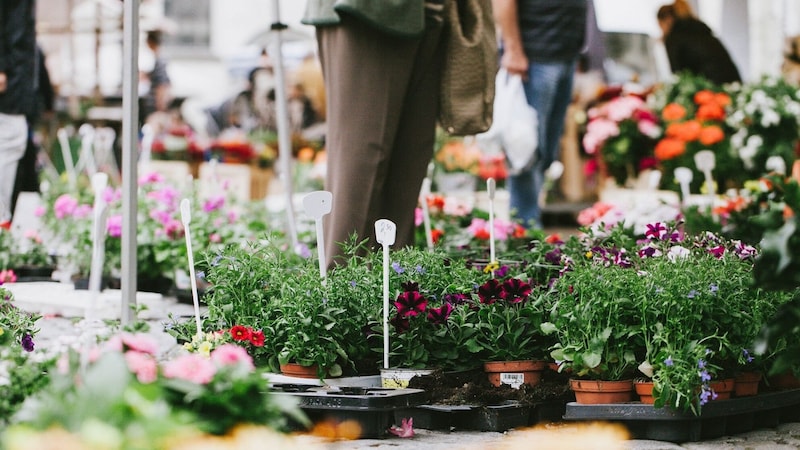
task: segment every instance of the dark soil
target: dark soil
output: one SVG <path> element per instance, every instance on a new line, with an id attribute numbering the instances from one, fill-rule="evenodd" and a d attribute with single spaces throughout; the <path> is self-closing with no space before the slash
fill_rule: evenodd
<path id="1" fill-rule="evenodd" d="M 517 401 L 524 405 L 530 405 L 547 401 L 574 401 L 574 395 L 569 387 L 568 377 L 550 370 L 544 370 L 541 382 L 534 386 L 522 385 L 519 389 L 515 389 L 508 385 L 494 386 L 489 382 L 486 373 L 481 370 L 472 370 L 463 372 L 450 372 L 436 371 L 429 375 L 415 377 L 410 380 L 408 388 L 424 389 L 429 395 L 429 404 L 486 406 L 499 404 L 509 401 Z"/>

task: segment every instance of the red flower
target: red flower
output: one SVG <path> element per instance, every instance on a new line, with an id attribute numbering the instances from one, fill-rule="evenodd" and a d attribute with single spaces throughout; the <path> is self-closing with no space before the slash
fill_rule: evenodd
<path id="1" fill-rule="evenodd" d="M 231 328 L 230 332 L 232 337 L 234 341 L 246 341 L 250 340 L 251 332 L 250 328 L 240 325 L 236 325 Z"/>
<path id="2" fill-rule="evenodd" d="M 262 347 L 264 346 L 265 338 L 263 331 L 259 330 L 253 330 L 250 336 L 250 342 L 253 346 L 258 347 Z"/>
<path id="3" fill-rule="evenodd" d="M 431 235 L 433 243 L 437 243 L 444 234 L 443 230 L 435 229 L 435 228 L 431 230 Z"/>

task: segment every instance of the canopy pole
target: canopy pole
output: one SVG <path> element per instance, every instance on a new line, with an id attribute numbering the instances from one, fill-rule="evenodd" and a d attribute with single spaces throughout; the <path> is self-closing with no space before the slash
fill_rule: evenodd
<path id="1" fill-rule="evenodd" d="M 279 159 L 280 174 L 284 183 L 284 188 L 288 229 L 292 244 L 292 248 L 296 250 L 298 242 L 293 201 L 293 193 L 291 165 L 292 153 L 285 78 L 282 56 L 282 31 L 288 27 L 280 21 L 280 9 L 279 0 L 272 0 L 272 14 L 273 22 L 270 28 L 275 37 L 271 41 L 269 54 L 272 59 L 276 82 L 275 94 L 278 135 Z"/>
<path id="2" fill-rule="evenodd" d="M 122 151 L 122 204 L 123 208 L 121 246 L 121 289 L 122 297 L 121 322 L 123 326 L 131 323 L 133 309 L 136 305 L 137 279 L 137 199 L 138 119 L 138 61 L 139 39 L 139 0 L 123 1 L 124 14 L 123 19 L 123 90 Z"/>

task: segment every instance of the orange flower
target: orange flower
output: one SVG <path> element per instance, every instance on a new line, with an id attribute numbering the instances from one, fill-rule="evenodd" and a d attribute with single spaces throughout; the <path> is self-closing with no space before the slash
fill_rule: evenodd
<path id="1" fill-rule="evenodd" d="M 699 140 L 703 145 L 709 146 L 717 143 L 723 140 L 725 136 L 723 130 L 719 126 L 715 125 L 711 125 L 703 128 L 700 133 Z"/>
<path id="2" fill-rule="evenodd" d="M 685 142 L 681 140 L 672 138 L 665 138 L 658 142 L 655 148 L 654 153 L 657 158 L 662 161 L 675 158 L 684 154 L 686 150 Z"/>
<path id="3" fill-rule="evenodd" d="M 309 162 L 313 161 L 314 157 L 314 153 L 315 153 L 313 149 L 309 147 L 302 147 L 298 152 L 297 159 L 301 162 Z"/>
<path id="4" fill-rule="evenodd" d="M 723 107 L 730 105 L 731 101 L 730 97 L 725 93 L 716 93 L 714 96 L 714 103 L 715 103 Z"/>
<path id="5" fill-rule="evenodd" d="M 549 235 L 545 238 L 545 242 L 551 244 L 555 244 L 562 241 L 561 237 L 558 233 L 554 233 L 554 234 Z"/>
<path id="6" fill-rule="evenodd" d="M 701 124 L 693 119 L 689 121 L 673 123 L 668 126 L 666 132 L 666 136 L 686 142 L 690 142 L 698 139 L 702 128 Z"/>
<path id="7" fill-rule="evenodd" d="M 716 103 L 707 103 L 700 106 L 697 111 L 696 117 L 700 120 L 724 120 L 725 116 L 725 112 L 724 107 Z"/>
<path id="8" fill-rule="evenodd" d="M 786 220 L 794 216 L 794 211 L 787 205 L 784 206 L 783 215 L 783 219 Z"/>
<path id="9" fill-rule="evenodd" d="M 667 121 L 674 121 L 683 119 L 686 115 L 686 109 L 682 105 L 675 103 L 671 103 L 666 105 L 662 111 L 662 118 Z"/>
<path id="10" fill-rule="evenodd" d="M 707 90 L 702 90 L 695 93 L 694 98 L 694 102 L 698 105 L 704 105 L 714 101 L 715 95 L 713 91 Z"/>

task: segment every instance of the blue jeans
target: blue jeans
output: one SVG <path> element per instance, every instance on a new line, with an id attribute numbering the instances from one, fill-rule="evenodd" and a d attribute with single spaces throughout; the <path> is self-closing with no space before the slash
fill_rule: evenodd
<path id="1" fill-rule="evenodd" d="M 575 68 L 575 61 L 564 62 L 530 63 L 527 80 L 524 84 L 527 101 L 538 113 L 538 146 L 534 164 L 516 175 L 509 176 L 507 183 L 510 194 L 510 205 L 513 215 L 527 226 L 533 228 L 541 228 L 541 212 L 538 202 L 539 195 L 544 183 L 544 173 L 551 164 L 559 158 L 561 137 L 563 133 L 566 112 L 572 98 L 572 87 Z"/>

